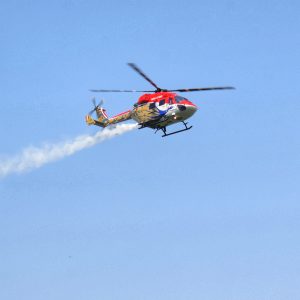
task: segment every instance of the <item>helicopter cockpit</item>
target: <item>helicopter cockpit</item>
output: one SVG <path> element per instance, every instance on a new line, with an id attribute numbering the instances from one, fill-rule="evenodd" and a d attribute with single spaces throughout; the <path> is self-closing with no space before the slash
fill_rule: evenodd
<path id="1" fill-rule="evenodd" d="M 177 95 L 175 97 L 175 101 L 176 103 L 180 103 L 182 101 L 189 101 L 187 99 L 181 96 Z"/>

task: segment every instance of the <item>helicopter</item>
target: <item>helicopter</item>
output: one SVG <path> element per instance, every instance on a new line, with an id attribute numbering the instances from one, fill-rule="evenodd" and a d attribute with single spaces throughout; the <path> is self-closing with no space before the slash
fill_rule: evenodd
<path id="1" fill-rule="evenodd" d="M 106 110 L 102 107 L 103 101 L 102 101 L 97 105 L 94 97 L 93 101 L 94 107 L 86 116 L 85 120 L 88 125 L 95 125 L 103 128 L 115 124 L 132 119 L 138 123 L 139 129 L 148 128 L 154 129 L 155 133 L 161 130 L 163 133 L 162 137 L 164 137 L 185 131 L 190 130 L 193 126 L 188 126 L 188 122 L 185 121 L 192 116 L 197 110 L 197 106 L 186 98 L 177 94 L 176 92 L 182 93 L 186 92 L 235 89 L 231 86 L 219 87 L 192 88 L 182 89 L 165 89 L 161 88 L 148 77 L 138 66 L 133 63 L 128 63 L 129 66 L 153 86 L 156 90 L 118 90 L 94 89 L 89 91 L 102 93 L 111 92 L 129 92 L 144 93 L 133 106 L 133 108 L 110 118 L 106 115 Z M 180 122 L 184 125 L 183 129 L 167 133 L 167 127 Z M 97 119 L 91 118 L 94 112 L 96 113 Z"/>

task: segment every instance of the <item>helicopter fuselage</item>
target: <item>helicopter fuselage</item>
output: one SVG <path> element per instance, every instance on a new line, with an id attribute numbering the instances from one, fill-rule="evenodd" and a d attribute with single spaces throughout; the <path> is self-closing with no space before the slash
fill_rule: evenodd
<path id="1" fill-rule="evenodd" d="M 166 92 L 159 92 L 154 94 L 145 94 L 141 96 L 131 112 L 131 118 L 138 122 L 143 127 L 157 128 L 155 129 L 164 127 L 180 122 L 184 121 L 190 117 L 196 112 L 197 108 L 195 104 L 185 98 L 178 95 L 174 93 Z"/>

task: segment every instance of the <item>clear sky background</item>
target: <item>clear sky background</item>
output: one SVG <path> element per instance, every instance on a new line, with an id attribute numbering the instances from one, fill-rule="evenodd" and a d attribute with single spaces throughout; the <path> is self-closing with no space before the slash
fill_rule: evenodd
<path id="1" fill-rule="evenodd" d="M 29 173 L 10 176 L 0 180 L 0 298 L 5 300 L 126 299 L 214 300 L 225 299 L 298 299 L 300 292 L 300 146 L 299 138 L 300 88 L 300 42 L 299 1 L 134 1 L 111 1 L 2 1 L 0 5 L 0 66 L 1 100 L 0 119 L 1 155 L 13 155 L 30 145 L 38 146 L 47 141 L 56 142 L 82 134 L 95 133 L 98 129 L 85 126 L 84 116 L 91 108 L 91 88 L 150 89 L 150 85 L 128 67 L 126 62 L 134 62 L 160 86 L 167 88 L 180 88 L 231 85 L 237 90 L 183 94 L 198 105 L 199 110 L 190 121 L 193 130 L 163 139 L 148 129 L 131 132 Z M 131 108 L 139 94 L 97 94 L 104 99 L 108 113 L 112 115 Z"/>

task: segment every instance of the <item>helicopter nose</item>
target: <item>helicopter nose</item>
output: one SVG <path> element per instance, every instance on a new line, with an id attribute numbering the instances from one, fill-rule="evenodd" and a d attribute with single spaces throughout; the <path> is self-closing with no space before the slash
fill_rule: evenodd
<path id="1" fill-rule="evenodd" d="M 187 111 L 190 116 L 194 114 L 197 110 L 197 107 L 194 105 L 187 105 L 186 107 Z"/>

